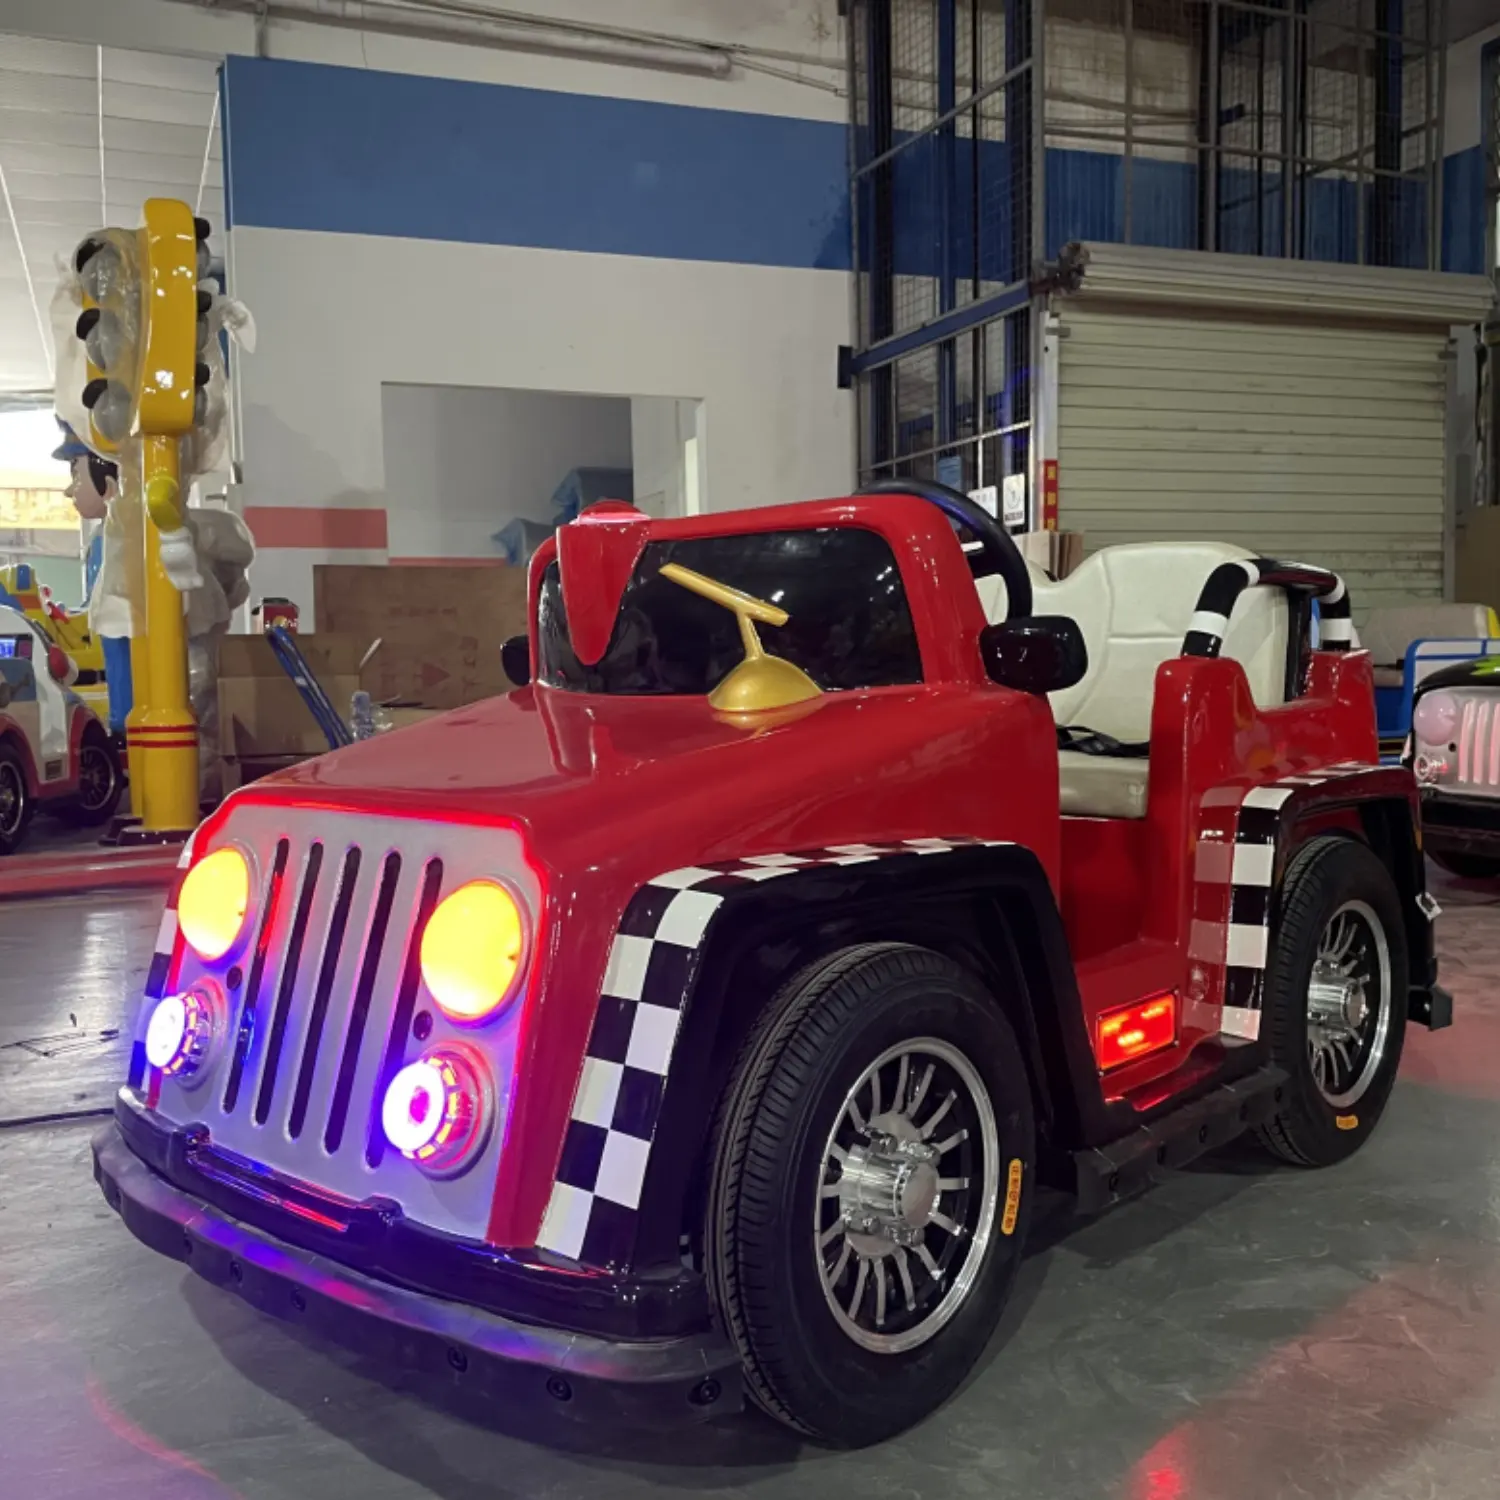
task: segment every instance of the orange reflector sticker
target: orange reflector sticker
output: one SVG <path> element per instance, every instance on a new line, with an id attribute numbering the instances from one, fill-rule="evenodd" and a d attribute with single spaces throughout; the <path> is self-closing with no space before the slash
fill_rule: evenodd
<path id="1" fill-rule="evenodd" d="M 1001 1232 L 1008 1237 L 1014 1233 L 1020 1209 L 1023 1165 L 1020 1159 L 1012 1159 L 1009 1165 L 1006 1195 L 1001 1223 Z"/>
<path id="2" fill-rule="evenodd" d="M 1177 997 L 1174 991 L 1152 996 L 1142 1001 L 1105 1012 L 1098 1018 L 1096 1048 L 1099 1067 L 1106 1071 L 1175 1044 L 1177 1034 Z"/>
<path id="3" fill-rule="evenodd" d="M 1336 1116 L 1335 1121 L 1337 1128 L 1343 1131 L 1349 1131 L 1359 1128 L 1359 1116 L 1350 1114 Z"/>

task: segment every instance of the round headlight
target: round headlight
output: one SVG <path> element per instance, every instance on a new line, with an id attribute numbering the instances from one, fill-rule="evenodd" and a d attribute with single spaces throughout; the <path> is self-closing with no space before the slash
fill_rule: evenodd
<path id="1" fill-rule="evenodd" d="M 201 980 L 185 993 L 167 995 L 158 1001 L 148 1020 L 144 1044 L 147 1062 L 165 1075 L 186 1080 L 201 1072 L 218 1028 L 219 998 L 213 986 Z"/>
<path id="2" fill-rule="evenodd" d="M 423 932 L 420 950 L 421 974 L 436 1004 L 451 1020 L 472 1021 L 488 1016 L 510 996 L 522 967 L 526 944 L 525 921 L 518 901 L 504 885 L 483 879 L 463 885 L 437 905 Z"/>
<path id="3" fill-rule="evenodd" d="M 244 927 L 250 900 L 250 867 L 245 855 L 237 848 L 226 846 L 211 853 L 190 868 L 179 893 L 177 911 L 178 924 L 184 938 L 201 958 L 211 961 L 221 958 L 235 945 Z"/>
<path id="4" fill-rule="evenodd" d="M 452 1046 L 435 1049 L 402 1068 L 389 1083 L 382 1104 L 382 1126 L 388 1142 L 399 1152 L 433 1175 L 449 1175 L 465 1169 L 480 1152 L 488 1135 L 492 1111 L 484 1063 L 465 1049 Z"/>
<path id="5" fill-rule="evenodd" d="M 1413 712 L 1412 726 L 1417 739 L 1425 744 L 1445 746 L 1454 739 L 1460 720 L 1460 704 L 1449 694 L 1439 691 L 1422 696 L 1418 701 Z"/>

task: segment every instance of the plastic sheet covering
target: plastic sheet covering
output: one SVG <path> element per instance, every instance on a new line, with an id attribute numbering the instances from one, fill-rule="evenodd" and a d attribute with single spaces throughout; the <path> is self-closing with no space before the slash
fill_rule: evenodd
<path id="1" fill-rule="evenodd" d="M 187 510 L 186 525 L 193 538 L 203 584 L 184 595 L 187 618 L 189 694 L 199 730 L 201 792 L 210 799 L 219 795 L 219 722 L 217 688 L 217 639 L 227 632 L 234 611 L 247 601 L 250 590 L 248 571 L 256 555 L 252 538 L 244 521 L 230 510 L 195 505 Z"/>
<path id="2" fill-rule="evenodd" d="M 59 277 L 49 310 L 56 359 L 55 382 L 55 410 L 82 440 L 93 445 L 90 411 L 83 405 L 83 392 L 91 377 L 88 366 L 90 351 L 107 352 L 111 344 L 128 358 L 139 345 L 139 306 L 130 290 L 138 283 L 136 234 L 122 229 L 105 229 L 88 236 L 106 244 L 106 251 L 96 255 L 89 275 L 90 293 L 97 293 L 102 311 L 111 317 L 111 337 L 105 338 L 97 328 L 88 346 L 76 334 L 78 320 L 87 305 L 83 282 L 70 263 L 59 267 Z M 136 372 L 122 368 L 125 358 L 102 368 L 106 378 L 126 377 L 133 384 Z M 98 449 L 105 457 L 115 456 Z"/>
<path id="3" fill-rule="evenodd" d="M 82 393 L 90 378 L 88 347 L 75 333 L 79 317 L 87 305 L 85 282 L 106 297 L 101 309 L 113 319 L 111 341 L 94 338 L 92 346 L 97 351 L 111 342 L 128 356 L 138 349 L 141 332 L 136 298 L 127 294 L 138 282 L 135 233 L 111 228 L 90 236 L 105 242 L 111 255 L 92 275 L 86 265 L 83 278 L 68 265 L 61 268 L 49 314 L 57 360 L 55 409 L 84 441 L 95 447 L 89 412 L 83 405 Z M 254 319 L 243 304 L 222 294 L 215 280 L 200 281 L 198 288 L 214 298 L 200 326 L 201 343 L 196 355 L 210 370 L 195 426 L 182 440 L 180 448 L 180 480 L 185 493 L 191 480 L 223 467 L 229 439 L 228 375 L 225 357 L 226 338 L 250 354 L 256 343 Z M 116 367 L 105 367 L 104 374 L 134 387 L 137 371 L 125 368 L 123 356 Z M 116 457 L 100 447 L 102 456 Z"/>
<path id="4" fill-rule="evenodd" d="M 201 326 L 207 337 L 197 356 L 210 370 L 200 420 L 181 443 L 181 477 L 184 491 L 191 480 L 224 467 L 229 438 L 228 375 L 222 334 L 250 354 L 255 346 L 255 324 L 248 310 L 239 302 L 220 294 L 214 280 L 200 282 L 199 290 L 208 292 L 215 298 Z"/>
<path id="5" fill-rule="evenodd" d="M 144 531 L 145 519 L 140 446 L 131 442 L 118 457 L 119 473 L 117 496 L 111 501 L 104 523 L 100 570 L 88 603 L 90 628 L 100 637 L 130 638 L 144 628 Z M 59 385 L 59 411 L 62 389 Z"/>

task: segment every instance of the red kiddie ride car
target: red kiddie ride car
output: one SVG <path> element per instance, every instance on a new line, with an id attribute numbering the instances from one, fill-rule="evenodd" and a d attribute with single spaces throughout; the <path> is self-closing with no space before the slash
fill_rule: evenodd
<path id="1" fill-rule="evenodd" d="M 1033 579 L 1005 530 L 961 495 L 904 480 L 897 493 L 663 521 L 608 503 L 562 529 L 533 559 L 527 686 L 420 726 L 336 752 L 237 793 L 198 831 L 165 919 L 128 1083 L 94 1152 L 101 1188 L 139 1238 L 277 1314 L 395 1359 L 576 1414 L 671 1420 L 734 1410 L 747 1394 L 782 1420 L 829 1443 L 868 1443 L 919 1419 L 952 1392 L 992 1335 L 1019 1263 L 1037 1183 L 1057 1182 L 1094 1210 L 1249 1128 L 1285 1160 L 1316 1167 L 1348 1157 L 1374 1129 L 1392 1085 L 1407 1022 L 1444 1025 L 1410 773 L 1378 765 L 1369 662 L 1348 647 L 1348 595 L 1333 575 L 1213 546 L 1107 548 L 1061 585 Z M 1322 599 L 1322 650 L 1307 643 L 1312 598 Z M 954 522 L 982 544 L 967 557 Z"/>

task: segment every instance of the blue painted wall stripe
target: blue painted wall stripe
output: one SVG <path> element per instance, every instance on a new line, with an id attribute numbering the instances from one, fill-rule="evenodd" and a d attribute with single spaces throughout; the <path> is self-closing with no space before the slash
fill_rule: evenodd
<path id="1" fill-rule="evenodd" d="M 1444 158 L 1443 219 L 1444 270 L 1482 275 L 1485 271 L 1485 207 L 1484 154 L 1481 146 L 1476 145 Z"/>
<path id="2" fill-rule="evenodd" d="M 226 215 L 233 224 L 806 268 L 850 269 L 846 128 L 830 123 L 275 60 L 230 56 L 222 72 Z M 1051 148 L 1046 152 L 1048 250 L 1072 239 L 1118 240 L 1124 235 L 1122 161 L 1118 155 Z M 1133 236 L 1137 243 L 1191 249 L 1196 242 L 1196 166 L 1141 158 L 1133 163 Z M 935 163 L 929 141 L 897 158 L 895 270 L 906 275 L 937 275 L 940 268 L 928 206 Z M 1449 271 L 1482 270 L 1484 194 L 1481 151 L 1477 146 L 1444 162 L 1444 260 Z M 1280 250 L 1280 205 L 1274 192 L 1262 204 L 1258 247 L 1251 173 L 1226 170 L 1220 182 L 1222 218 L 1221 248 L 1241 253 Z M 1329 178 L 1310 184 L 1308 247 L 1314 259 L 1352 262 L 1357 217 L 1353 183 Z M 1009 264 L 1008 199 L 991 191 L 982 210 L 982 279 L 1006 285 L 1024 272 Z M 1404 195 L 1398 263 L 1420 267 L 1425 258 L 1425 200 L 1415 182 Z M 972 271 L 972 213 L 963 194 L 953 224 L 960 268 Z M 1006 182 L 1006 144 L 992 141 L 980 147 L 984 183 Z M 971 141 L 958 141 L 960 180 L 969 180 Z"/>
<path id="3" fill-rule="evenodd" d="M 236 224 L 846 271 L 850 264 L 846 129 L 831 123 L 233 55 L 224 67 L 228 197 Z"/>

